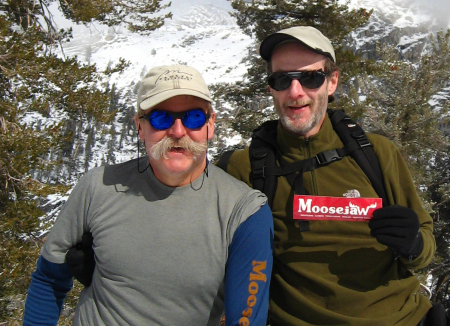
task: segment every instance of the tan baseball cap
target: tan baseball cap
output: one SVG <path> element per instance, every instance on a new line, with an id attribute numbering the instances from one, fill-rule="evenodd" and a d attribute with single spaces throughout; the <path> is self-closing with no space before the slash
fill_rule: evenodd
<path id="1" fill-rule="evenodd" d="M 260 55 L 264 60 L 269 61 L 274 50 L 282 44 L 289 42 L 299 42 L 315 52 L 327 56 L 336 63 L 335 51 L 329 39 L 323 35 L 320 31 L 313 27 L 307 26 L 297 26 L 286 29 L 284 29 L 265 38 L 261 44 L 260 49 Z"/>
<path id="2" fill-rule="evenodd" d="M 190 95 L 198 97 L 212 103 L 212 100 L 208 88 L 203 78 L 197 70 L 191 67 L 183 65 L 175 65 L 171 66 L 161 66 L 152 68 L 141 81 L 141 85 L 138 93 L 137 106 L 138 110 L 147 110 L 168 99 L 180 95 Z"/>

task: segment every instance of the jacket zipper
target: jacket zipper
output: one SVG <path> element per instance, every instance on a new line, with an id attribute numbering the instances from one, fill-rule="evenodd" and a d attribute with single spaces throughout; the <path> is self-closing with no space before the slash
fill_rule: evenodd
<path id="1" fill-rule="evenodd" d="M 312 171 L 310 171 L 312 179 L 313 190 L 313 194 L 311 195 L 318 195 L 317 185 L 314 171 L 313 169 Z M 306 149 L 307 153 L 307 157 L 310 158 L 311 156 L 311 154 L 309 144 L 309 138 L 307 139 L 305 139 Z"/>

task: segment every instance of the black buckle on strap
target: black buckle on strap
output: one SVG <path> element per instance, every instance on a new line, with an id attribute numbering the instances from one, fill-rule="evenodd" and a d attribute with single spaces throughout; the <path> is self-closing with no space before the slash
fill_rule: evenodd
<path id="1" fill-rule="evenodd" d="M 338 153 L 336 149 L 332 150 L 326 151 L 324 151 L 317 154 L 315 158 L 316 158 L 316 160 L 319 165 L 323 165 L 328 164 L 334 161 L 339 160 L 342 158 Z"/>
<path id="2" fill-rule="evenodd" d="M 368 146 L 372 146 L 372 145 L 368 139 L 367 137 L 363 137 L 363 138 L 356 139 L 360 147 L 363 148 Z"/>
<path id="3" fill-rule="evenodd" d="M 368 146 L 371 146 L 371 144 L 361 127 L 358 125 L 349 125 L 350 131 L 352 136 L 358 143 L 361 148 Z"/>
<path id="4" fill-rule="evenodd" d="M 266 178 L 265 171 L 265 166 L 262 167 L 257 169 L 254 169 L 252 172 L 252 174 L 254 179 L 262 178 Z"/>

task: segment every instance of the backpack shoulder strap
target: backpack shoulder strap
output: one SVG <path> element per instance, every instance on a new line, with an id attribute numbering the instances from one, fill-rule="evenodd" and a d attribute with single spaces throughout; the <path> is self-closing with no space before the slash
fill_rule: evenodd
<path id="1" fill-rule="evenodd" d="M 276 167 L 276 132 L 278 121 L 276 120 L 272 120 L 264 123 L 259 127 L 253 131 L 252 140 L 249 149 L 249 156 L 251 164 L 252 182 L 253 188 L 261 191 L 267 196 L 269 205 L 271 208 L 273 201 L 277 184 L 277 176 L 267 173 L 267 171 Z"/>
<path id="2" fill-rule="evenodd" d="M 249 157 L 251 165 L 251 177 L 252 187 L 264 193 L 268 198 L 269 207 L 272 207 L 273 200 L 277 184 L 277 176 L 273 172 L 276 167 L 276 130 L 278 122 L 277 120 L 271 120 L 264 123 L 252 132 L 252 139 L 249 148 Z M 223 153 L 216 165 L 227 173 L 228 165 L 231 157 L 235 150 L 230 150 Z M 273 173 L 267 173 L 270 169 Z"/>
<path id="3" fill-rule="evenodd" d="M 342 110 L 331 110 L 327 110 L 334 129 L 345 146 L 350 146 L 349 144 L 356 142 L 358 145 L 358 150 L 353 150 L 350 154 L 368 177 L 374 189 L 379 197 L 383 199 L 383 206 L 388 206 L 389 204 L 386 193 L 382 174 L 380 164 L 371 144 L 362 128 L 355 122 Z"/>

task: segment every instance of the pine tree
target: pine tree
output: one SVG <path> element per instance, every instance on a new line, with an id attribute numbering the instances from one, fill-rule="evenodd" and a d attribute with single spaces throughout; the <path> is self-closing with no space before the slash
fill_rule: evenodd
<path id="1" fill-rule="evenodd" d="M 108 112 L 109 90 L 101 84 L 103 80 L 109 80 L 111 75 L 124 69 L 128 65 L 123 60 L 102 72 L 96 66 L 79 63 L 76 58 L 63 57 L 56 55 L 60 42 L 71 38 L 70 30 L 56 31 L 47 7 L 52 1 L 2 0 L 0 5 L 0 211 L 0 321 L 18 321 L 21 308 L 20 302 L 24 297 L 43 241 L 42 232 L 50 227 L 51 221 L 40 220 L 47 209 L 45 198 L 51 193 L 64 193 L 70 188 L 57 172 L 67 173 L 67 166 L 61 166 L 59 156 L 68 161 L 73 160 L 71 146 L 77 133 L 81 132 L 84 121 L 95 120 L 105 124 L 114 118 L 114 112 Z M 115 1 L 79 0 L 59 3 L 65 15 L 75 22 L 87 23 L 96 20 L 107 24 L 128 23 L 131 30 L 146 33 L 160 26 L 170 14 L 151 18 L 150 14 L 165 8 L 160 1 Z M 47 177 L 44 179 L 35 179 L 39 175 Z"/>
<path id="2" fill-rule="evenodd" d="M 114 152 L 115 146 L 117 142 L 115 128 L 113 123 L 108 133 L 109 134 L 109 138 L 107 142 L 107 149 L 106 147 L 107 152 L 106 157 L 108 165 L 109 164 L 114 164 L 115 162 L 115 157 Z"/>
<path id="3" fill-rule="evenodd" d="M 435 302 L 442 302 L 449 313 L 450 311 L 450 244 L 449 236 L 450 232 L 450 171 L 448 167 L 450 166 L 450 151 L 448 147 L 446 152 L 437 152 L 434 158 L 436 162 L 434 166 L 437 177 L 429 189 L 433 203 L 434 215 L 434 231 L 437 247 L 437 252 L 434 260 L 430 267 L 427 269 L 427 273 L 433 276 L 432 287 L 432 300 Z M 445 135 L 450 138 L 449 129 Z"/>
<path id="4" fill-rule="evenodd" d="M 418 63 L 397 59 L 398 55 L 393 47 L 387 46 L 379 47 L 380 59 L 376 64 L 377 70 L 376 75 L 360 76 L 358 83 L 361 87 L 361 93 L 366 96 L 365 100 L 354 105 L 365 106 L 365 120 L 366 129 L 386 136 L 392 140 L 400 150 L 412 173 L 419 191 L 424 190 L 423 185 L 432 185 L 432 180 L 436 179 L 435 170 L 430 166 L 437 159 L 436 154 L 446 150 L 449 145 L 449 137 L 442 131 L 441 124 L 445 123 L 449 115 L 449 101 L 443 101 L 441 105 L 435 105 L 433 100 L 444 87 L 449 85 L 450 79 L 450 50 L 449 45 L 450 31 L 445 34 L 441 32 L 437 33 L 436 37 L 431 36 L 431 43 L 429 52 L 423 55 Z"/>
<path id="5" fill-rule="evenodd" d="M 85 171 L 86 173 L 89 169 L 89 163 L 92 157 L 92 148 L 94 144 L 95 140 L 94 130 L 95 130 L 93 126 L 89 129 L 88 134 L 85 142 L 85 146 L 84 165 Z"/>
<path id="6" fill-rule="evenodd" d="M 109 26 L 115 26 L 123 24 L 127 26 L 130 31 L 134 32 L 138 32 L 142 34 L 147 34 L 163 25 L 165 19 L 171 18 L 172 14 L 169 12 L 161 16 L 153 17 L 148 14 L 159 12 L 164 9 L 168 8 L 171 4 L 170 2 L 163 5 L 161 0 L 141 1 L 143 0 L 112 0 L 108 1 L 100 0 L 73 0 L 71 1 L 57 0 L 65 16 L 75 22 L 80 23 L 88 23 L 95 20 Z"/>

